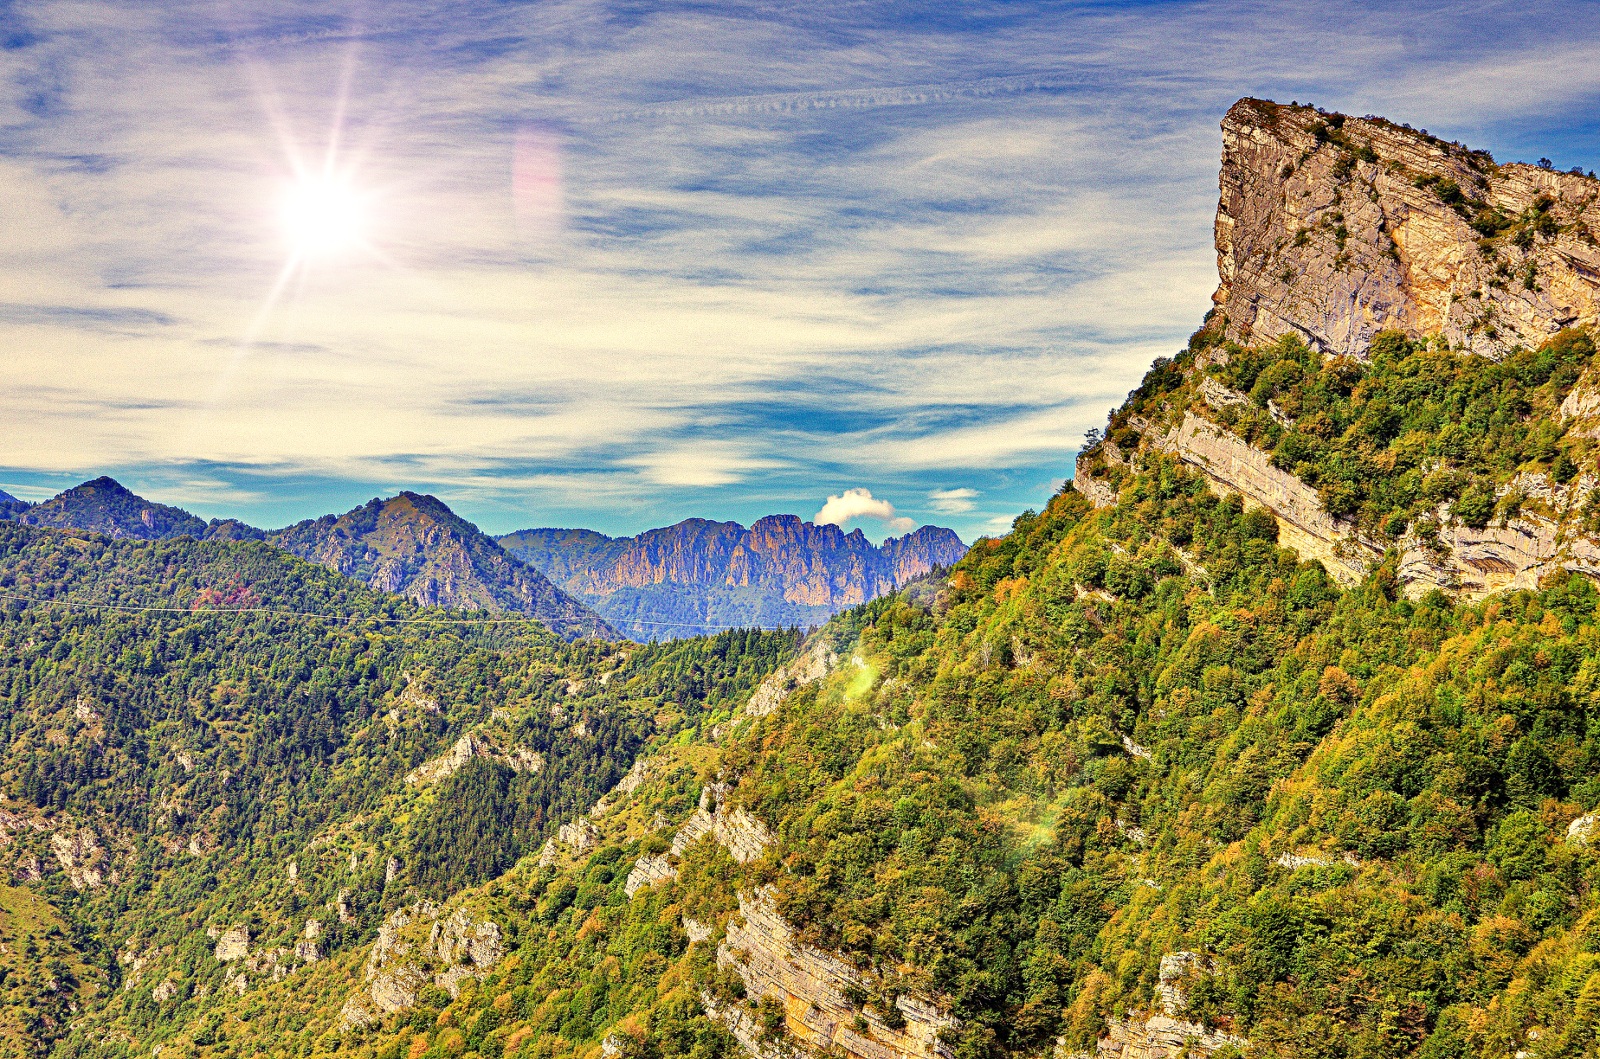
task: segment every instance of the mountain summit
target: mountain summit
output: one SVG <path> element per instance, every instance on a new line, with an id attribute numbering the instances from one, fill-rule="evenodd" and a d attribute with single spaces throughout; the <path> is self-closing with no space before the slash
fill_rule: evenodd
<path id="1" fill-rule="evenodd" d="M 185 535 L 200 539 L 207 534 L 207 522 L 180 508 L 154 503 L 138 496 L 110 477 L 102 476 L 67 490 L 53 498 L 22 510 L 12 517 L 25 524 L 53 528 L 71 528 L 95 532 L 114 538 L 153 540 Z"/>
<path id="2" fill-rule="evenodd" d="M 511 553 L 539 569 L 619 627 L 642 639 L 693 634 L 731 626 L 817 625 L 842 608 L 871 600 L 938 566 L 953 564 L 967 550 L 953 531 L 929 525 L 875 547 L 859 529 L 847 533 L 833 525 L 815 525 L 792 515 L 771 515 L 746 528 L 738 523 L 692 519 L 627 538 L 612 538 L 589 530 L 528 529 L 498 539 Z"/>
<path id="3" fill-rule="evenodd" d="M 1215 238 L 1221 282 L 1214 299 L 1226 339 L 1259 344 L 1289 333 L 1328 353 L 1362 355 L 1379 332 L 1393 329 L 1415 340 L 1437 334 L 1454 346 L 1499 359 L 1518 345 L 1534 347 L 1563 327 L 1592 325 L 1600 316 L 1600 218 L 1592 209 L 1598 186 L 1594 178 L 1527 164 L 1496 164 L 1492 156 L 1380 118 L 1360 118 L 1246 98 L 1231 107 L 1222 124 L 1223 154 Z"/>
<path id="4" fill-rule="evenodd" d="M 534 616 L 565 636 L 590 635 L 613 638 L 617 635 L 602 619 L 550 582 L 542 573 L 517 561 L 489 537 L 433 496 L 406 491 L 390 499 L 377 498 L 344 514 L 308 520 L 269 534 L 268 541 L 290 552 L 385 591 L 402 594 L 422 604 L 507 611 Z"/>

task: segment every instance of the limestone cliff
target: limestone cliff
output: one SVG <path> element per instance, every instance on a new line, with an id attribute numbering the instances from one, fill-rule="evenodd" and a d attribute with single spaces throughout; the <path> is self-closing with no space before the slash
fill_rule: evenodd
<path id="1" fill-rule="evenodd" d="M 1391 327 L 1419 337 L 1438 334 L 1458 346 L 1498 358 L 1515 345 L 1534 346 L 1564 326 L 1593 324 L 1600 314 L 1600 180 L 1523 164 L 1496 164 L 1489 155 L 1377 118 L 1356 118 L 1247 98 L 1232 106 L 1222 124 L 1223 154 L 1215 237 L 1221 283 L 1214 297 L 1227 338 L 1250 344 L 1293 332 L 1324 351 L 1362 356 L 1376 333 Z"/>
<path id="2" fill-rule="evenodd" d="M 529 529 L 498 538 L 507 550 L 536 568 L 619 627 L 641 639 L 688 635 L 727 627 L 818 624 L 842 608 L 870 600 L 938 566 L 954 563 L 966 549 L 952 530 L 928 526 L 875 546 L 858 530 L 847 533 L 834 525 L 814 525 L 789 514 L 764 517 L 748 528 L 736 523 L 693 519 L 628 538 L 611 538 L 585 530 Z"/>
<path id="3" fill-rule="evenodd" d="M 1113 419 L 1112 430 L 1080 456 L 1073 485 L 1098 507 L 1113 505 L 1126 469 L 1146 453 L 1168 453 L 1201 473 L 1218 491 L 1239 495 L 1275 516 L 1281 543 L 1321 562 L 1337 580 L 1351 585 L 1395 551 L 1397 576 L 1413 598 L 1436 588 L 1461 597 L 1535 586 L 1550 572 L 1568 569 L 1600 578 L 1600 542 L 1593 534 L 1593 497 L 1600 467 L 1582 446 L 1560 449 L 1569 464 L 1559 475 L 1549 455 L 1478 478 L 1494 517 L 1464 520 L 1452 504 L 1460 489 L 1441 499 L 1421 489 L 1425 476 L 1468 473 L 1430 447 L 1428 431 L 1379 441 L 1313 414 L 1303 422 L 1262 384 L 1246 394 L 1223 383 L 1235 360 L 1287 334 L 1313 348 L 1318 372 L 1345 371 L 1356 406 L 1387 399 L 1362 362 L 1379 333 L 1396 330 L 1448 357 L 1527 358 L 1557 335 L 1556 346 L 1600 319 L 1600 180 L 1528 165 L 1498 165 L 1487 155 L 1387 121 L 1245 99 L 1225 117 L 1216 235 L 1219 276 L 1216 313 L 1156 394 L 1140 391 Z M 1395 529 L 1329 509 L 1313 464 L 1271 448 L 1291 433 L 1304 446 L 1366 452 L 1364 474 L 1402 478 L 1401 447 L 1420 451 L 1407 494 L 1388 509 L 1407 511 Z M 1600 438 L 1600 386 L 1595 365 L 1578 363 L 1548 407 L 1523 404 L 1496 410 L 1522 419 L 1518 429 L 1546 431 L 1553 454 L 1560 439 Z M 1445 392 L 1446 382 L 1421 380 L 1418 385 Z"/>

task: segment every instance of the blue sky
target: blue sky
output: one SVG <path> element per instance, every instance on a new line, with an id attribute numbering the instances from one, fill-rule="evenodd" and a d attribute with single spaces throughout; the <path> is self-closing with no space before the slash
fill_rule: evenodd
<path id="1" fill-rule="evenodd" d="M 772 511 L 814 516 L 829 497 L 866 489 L 879 501 L 854 521 L 876 539 L 907 520 L 951 525 L 969 540 L 1042 503 L 1068 473 L 1081 435 L 1198 325 L 1216 281 L 1211 239 L 1221 114 L 1239 96 L 1259 95 L 1390 117 L 1513 159 L 1599 168 L 1600 15 L 1591 4 L 1094 3 L 898 4 L 445 3 L 115 3 L 0 0 L 0 489 L 35 500 L 104 472 L 157 500 L 272 527 L 408 488 L 433 492 L 489 530 L 574 524 L 627 534 L 694 515 L 747 522 Z M 298 170 L 320 168 L 337 129 L 333 168 L 364 214 L 359 243 L 307 261 L 279 215 Z"/>

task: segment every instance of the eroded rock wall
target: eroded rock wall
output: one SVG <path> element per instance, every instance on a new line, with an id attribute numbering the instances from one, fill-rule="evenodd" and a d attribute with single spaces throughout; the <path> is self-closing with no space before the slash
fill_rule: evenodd
<path id="1" fill-rule="evenodd" d="M 724 942 L 718 948 L 719 964 L 738 973 L 750 997 L 771 997 L 781 1002 L 790 1036 L 819 1052 L 834 1049 L 862 1059 L 907 1059 L 911 1057 L 952 1056 L 954 1051 L 941 1040 L 941 1033 L 955 1024 L 930 1003 L 902 994 L 896 1005 L 904 1025 L 895 1030 L 871 1007 L 856 1007 L 848 998 L 848 992 L 867 986 L 859 972 L 837 957 L 797 942 L 789 925 L 773 908 L 769 889 L 753 894 L 739 894 L 740 917 L 729 924 Z M 743 1020 L 728 1021 L 736 1036 L 751 1029 Z M 759 1041 L 740 1041 L 759 1055 Z"/>
<path id="2" fill-rule="evenodd" d="M 1464 525 L 1441 507 L 1438 538 L 1431 541 L 1409 536 L 1397 542 L 1377 542 L 1357 533 L 1352 522 L 1329 515 L 1316 491 L 1294 476 L 1271 465 L 1271 455 L 1190 410 L 1177 427 L 1151 435 L 1151 447 L 1172 454 L 1199 471 L 1219 491 L 1236 494 L 1275 515 L 1280 543 L 1307 558 L 1320 560 L 1335 579 L 1347 585 L 1358 582 L 1391 546 L 1401 551 L 1397 572 L 1408 593 L 1414 597 L 1436 588 L 1457 596 L 1477 598 L 1499 590 L 1536 588 L 1541 577 L 1558 570 L 1575 571 L 1600 580 L 1600 542 L 1581 532 L 1581 508 L 1600 482 L 1587 474 L 1562 487 L 1540 474 L 1522 474 L 1501 490 L 1525 499 L 1517 516 L 1479 528 Z M 1115 497 L 1089 496 L 1096 504 L 1115 503 Z M 1110 492 L 1103 482 L 1090 487 Z M 1082 481 L 1095 481 L 1081 472 Z"/>
<path id="3" fill-rule="evenodd" d="M 1592 178 L 1520 164 L 1497 165 L 1487 155 L 1378 119 L 1326 115 L 1309 108 L 1245 98 L 1230 109 L 1222 124 L 1223 154 L 1215 239 L 1221 283 L 1213 299 L 1225 318 L 1225 336 L 1248 345 L 1293 333 L 1324 351 L 1363 356 L 1377 332 L 1394 327 L 1418 338 L 1438 334 L 1457 346 L 1498 358 L 1518 344 L 1533 348 L 1563 326 L 1593 324 L 1600 315 L 1600 183 Z"/>

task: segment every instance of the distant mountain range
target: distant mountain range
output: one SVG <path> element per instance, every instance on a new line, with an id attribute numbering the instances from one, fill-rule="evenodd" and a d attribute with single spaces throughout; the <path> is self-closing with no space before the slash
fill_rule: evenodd
<path id="1" fill-rule="evenodd" d="M 31 507 L 10 497 L 9 517 L 26 525 L 90 531 L 114 538 L 152 540 L 186 536 L 203 540 L 262 540 L 381 590 L 403 595 L 422 604 L 518 613 L 536 618 L 567 639 L 591 635 L 613 640 L 619 635 L 591 610 L 551 583 L 544 575 L 509 556 L 499 545 L 434 497 L 407 492 L 386 500 L 378 498 L 341 516 L 328 515 L 269 533 L 232 519 L 207 522 L 181 509 L 146 501 L 109 477 L 100 477 Z"/>
<path id="2" fill-rule="evenodd" d="M 535 616 L 564 637 L 629 635 L 640 640 L 662 639 L 738 627 L 819 624 L 844 607 L 870 600 L 935 568 L 955 562 L 966 550 L 954 531 L 928 526 L 875 547 L 862 533 L 779 514 L 763 518 L 747 529 L 737 523 L 694 519 L 629 538 L 613 538 L 590 530 L 530 529 L 492 539 L 435 497 L 411 492 L 268 532 L 234 519 L 204 520 L 185 510 L 143 499 L 109 477 L 100 477 L 33 505 L 0 492 L 0 518 L 42 527 L 83 530 L 123 539 L 261 540 L 371 586 L 429 605 L 502 611 Z"/>
<path id="3" fill-rule="evenodd" d="M 265 535 L 269 542 L 381 590 L 402 594 L 422 604 L 507 611 L 532 615 L 567 636 L 588 635 L 615 638 L 617 633 L 591 610 L 551 583 L 541 572 L 516 560 L 474 525 L 456 515 L 438 498 L 407 491 L 387 500 L 377 499 L 340 516 L 326 515 Z"/>
<path id="4" fill-rule="evenodd" d="M 500 544 L 627 633 L 642 641 L 746 625 L 816 625 L 846 607 L 873 599 L 937 567 L 953 564 L 967 549 L 954 531 L 929 525 L 875 547 L 859 529 L 847 533 L 834 525 L 814 525 L 789 514 L 762 518 L 748 528 L 736 523 L 691 519 L 632 537 L 616 538 L 581 529 L 529 529 L 499 537 Z"/>

